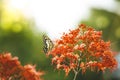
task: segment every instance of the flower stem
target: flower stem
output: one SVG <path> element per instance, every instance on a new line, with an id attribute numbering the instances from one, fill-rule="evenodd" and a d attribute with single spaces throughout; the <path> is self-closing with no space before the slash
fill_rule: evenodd
<path id="1" fill-rule="evenodd" d="M 76 80 L 78 72 L 73 72 L 75 73 L 74 78 L 73 80 Z"/>

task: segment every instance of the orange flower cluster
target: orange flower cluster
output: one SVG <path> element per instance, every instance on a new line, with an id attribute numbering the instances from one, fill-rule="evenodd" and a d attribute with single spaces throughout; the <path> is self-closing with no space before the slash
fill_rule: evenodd
<path id="1" fill-rule="evenodd" d="M 67 76 L 72 69 L 75 72 L 79 72 L 81 69 L 83 73 L 88 69 L 91 69 L 92 71 L 99 70 L 97 71 L 101 70 L 104 71 L 106 69 L 113 69 L 117 66 L 117 62 L 114 58 L 113 53 L 110 48 L 110 42 L 105 42 L 101 39 L 102 33 L 101 31 L 97 31 L 94 29 L 85 25 L 81 24 L 79 27 L 74 30 L 70 30 L 70 32 L 68 33 L 64 33 L 61 39 L 56 40 L 54 47 L 50 52 L 47 53 L 50 55 L 52 55 L 52 64 L 55 64 L 57 69 L 63 69 L 65 72 Z"/>
<path id="2" fill-rule="evenodd" d="M 13 59 L 10 53 L 5 53 L 7 54 L 0 54 L 0 80 L 41 80 L 40 75 L 44 74 L 42 72 L 38 72 L 35 70 L 35 66 L 29 65 L 22 66 L 18 60 L 18 58 L 17 57 L 13 57 Z"/>

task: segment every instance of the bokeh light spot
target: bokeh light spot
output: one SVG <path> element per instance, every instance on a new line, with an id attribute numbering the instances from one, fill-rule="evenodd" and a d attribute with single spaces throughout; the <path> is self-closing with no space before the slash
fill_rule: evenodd
<path id="1" fill-rule="evenodd" d="M 16 24 L 12 27 L 12 31 L 16 33 L 18 33 L 22 31 L 22 26 L 20 24 Z"/>
<path id="2" fill-rule="evenodd" d="M 3 26 L 5 24 L 2 24 L 1 29 L 5 30 L 6 31 L 10 30 L 11 26 L 7 25 Z"/>

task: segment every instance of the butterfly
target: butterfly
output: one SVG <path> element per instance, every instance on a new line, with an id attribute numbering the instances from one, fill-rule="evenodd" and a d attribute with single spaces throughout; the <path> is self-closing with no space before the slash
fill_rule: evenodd
<path id="1" fill-rule="evenodd" d="M 44 42 L 43 50 L 46 55 L 51 49 L 52 49 L 54 45 L 52 41 L 47 35 L 43 35 L 43 44 Z"/>

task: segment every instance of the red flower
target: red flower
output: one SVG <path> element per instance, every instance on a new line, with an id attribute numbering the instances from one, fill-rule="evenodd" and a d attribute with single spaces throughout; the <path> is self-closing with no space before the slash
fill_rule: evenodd
<path id="1" fill-rule="evenodd" d="M 12 58 L 11 54 L 9 53 L 5 54 L 0 54 L 0 78 L 7 80 L 8 79 L 13 75 L 16 74 L 18 74 L 21 69 L 22 69 L 22 66 L 20 64 L 20 62 L 19 62 L 17 57 Z"/>
<path id="2" fill-rule="evenodd" d="M 114 58 L 113 53 L 110 48 L 110 42 L 103 42 L 105 41 L 101 39 L 102 33 L 101 31 L 97 31 L 94 29 L 83 24 L 81 25 L 79 25 L 79 27 L 73 30 L 69 30 L 71 31 L 68 33 L 64 33 L 61 39 L 56 40 L 55 46 L 54 47 L 49 53 L 49 55 L 52 55 L 52 64 L 55 64 L 57 68 L 58 69 L 62 69 L 66 72 L 66 76 L 72 69 L 75 72 L 79 72 L 82 68 L 82 72 L 85 72 L 87 68 L 91 69 L 93 72 L 97 67 L 97 70 L 101 70 L 103 71 L 108 68 L 109 69 L 113 69 L 117 66 L 117 62 Z"/>
<path id="3" fill-rule="evenodd" d="M 0 79 L 3 80 L 41 80 L 40 75 L 44 73 L 42 72 L 38 72 L 35 70 L 35 66 L 27 65 L 26 65 L 23 67 L 18 60 L 18 58 L 16 57 L 12 57 L 10 53 L 6 53 L 4 54 L 0 54 Z"/>
<path id="4" fill-rule="evenodd" d="M 23 78 L 23 79 L 28 80 L 41 80 L 40 77 L 40 75 L 44 74 L 40 72 L 38 72 L 35 70 L 35 66 L 29 65 L 25 65 L 23 70 L 21 74 L 22 74 Z"/>

